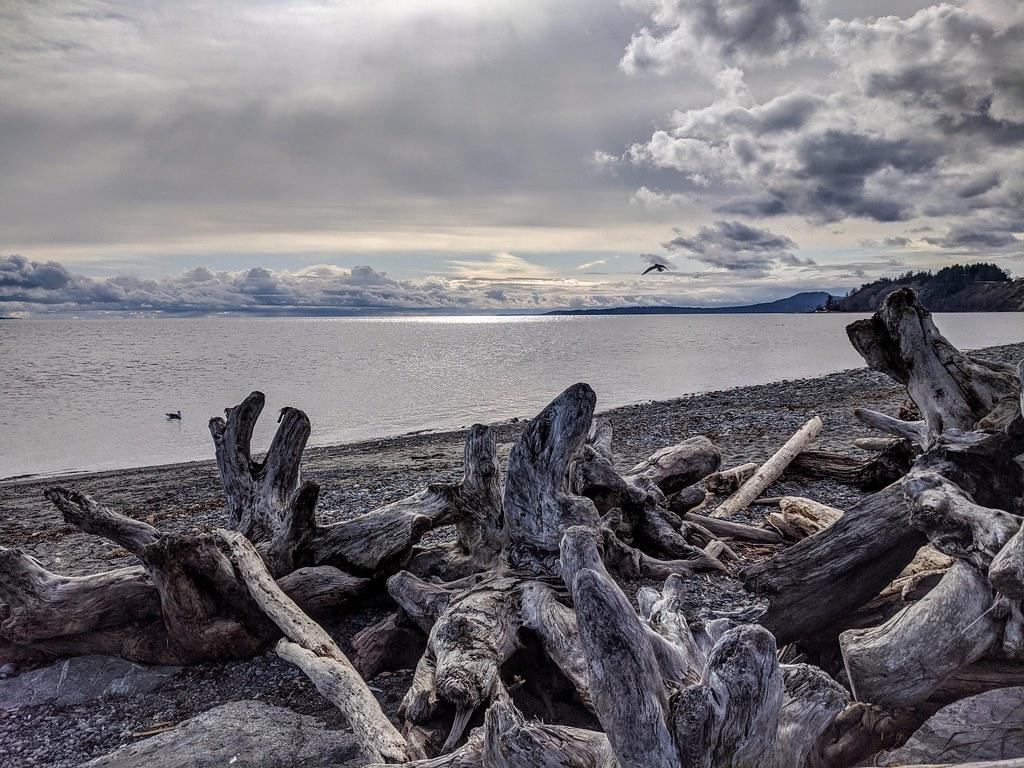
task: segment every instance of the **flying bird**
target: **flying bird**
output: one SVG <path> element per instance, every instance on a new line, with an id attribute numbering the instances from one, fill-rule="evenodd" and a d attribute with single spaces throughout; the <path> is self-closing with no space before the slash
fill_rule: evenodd
<path id="1" fill-rule="evenodd" d="M 179 410 L 173 413 L 169 412 L 165 414 L 168 420 L 181 420 L 182 418 L 181 411 Z"/>
<path id="2" fill-rule="evenodd" d="M 662 272 L 670 270 L 666 265 L 660 263 L 656 263 L 646 269 L 642 274 L 645 275 L 653 271 Z"/>

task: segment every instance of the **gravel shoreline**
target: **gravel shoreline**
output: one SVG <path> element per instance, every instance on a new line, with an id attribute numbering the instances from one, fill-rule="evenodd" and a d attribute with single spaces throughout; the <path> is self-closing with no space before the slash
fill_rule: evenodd
<path id="1" fill-rule="evenodd" d="M 605 412 L 614 425 L 614 448 L 619 466 L 627 468 L 657 449 L 697 434 L 707 435 L 722 450 L 723 466 L 765 459 L 811 416 L 821 416 L 825 427 L 815 447 L 868 457 L 853 447 L 853 439 L 870 434 L 853 418 L 853 407 L 863 406 L 895 414 L 906 393 L 884 375 L 856 368 L 816 378 L 752 386 L 624 407 Z M 132 735 L 160 723 L 175 723 L 230 700 L 256 699 L 322 718 L 332 729 L 345 727 L 340 717 L 298 670 L 269 652 L 252 660 L 222 664 L 205 664 L 183 670 L 169 686 L 155 692 L 70 706 L 38 705 L 0 714 L 0 750 L 6 766 L 73 766 L 138 739 Z M 0 543 L 20 548 L 54 571 L 78 575 L 134 564 L 134 558 L 114 545 L 66 526 L 54 508 L 42 498 L 42 489 L 59 482 L 90 494 L 115 509 L 172 531 L 216 528 L 223 519 L 222 495 L 215 464 L 210 461 L 51 478 L 24 478 L 0 482 Z M 463 431 L 424 434 L 306 450 L 303 475 L 322 484 L 318 515 L 325 521 L 343 520 L 414 492 L 429 482 L 456 480 L 461 474 Z M 858 490 L 826 480 L 782 479 L 768 490 L 767 495 L 802 495 L 845 509 L 863 496 Z M 701 595 L 691 608 L 696 615 L 739 607 L 749 598 L 735 578 L 702 575 Z M 387 601 L 376 598 L 356 607 L 330 629 L 345 649 L 352 634 L 388 613 Z M 388 714 L 394 717 L 411 677 L 411 670 L 382 674 L 370 682 Z M 978 350 L 982 357 L 1014 363 L 1024 357 L 1024 343 Z M 497 424 L 500 456 L 504 459 L 523 425 L 517 423 Z M 741 518 L 760 524 L 763 511 L 754 508 Z M 740 550 L 742 555 L 757 557 L 757 552 Z M 428 536 L 444 537 L 442 530 Z"/>

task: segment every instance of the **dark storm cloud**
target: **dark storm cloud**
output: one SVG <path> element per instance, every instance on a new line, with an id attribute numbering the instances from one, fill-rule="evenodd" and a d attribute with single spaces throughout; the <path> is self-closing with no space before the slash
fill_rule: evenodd
<path id="1" fill-rule="evenodd" d="M 759 103 L 732 78 L 731 89 L 708 107 L 676 111 L 668 124 L 628 150 L 627 158 L 640 168 L 676 171 L 681 179 L 673 197 L 705 201 L 720 212 L 755 217 L 798 215 L 817 225 L 852 218 L 878 222 L 930 219 L 949 234 L 933 239 L 933 245 L 986 249 L 1014 247 L 1020 222 L 1007 223 L 1024 200 L 1024 16 L 1007 4 L 968 2 L 961 7 L 946 4 L 925 7 L 906 18 L 831 19 L 816 34 L 831 71 L 828 81 L 808 80 Z M 689 63 L 686 52 L 679 51 L 680 65 Z"/>
<path id="2" fill-rule="evenodd" d="M 841 0 L 530 0 L 344 3 L 170 0 L 8 0 L 0 8 L 0 247 L 32 259 L 4 263 L 4 296 L 40 305 L 138 308 L 365 307 L 539 308 L 563 302 L 702 301 L 679 281 L 689 280 L 724 302 L 748 296 L 753 276 L 795 286 L 812 265 L 789 248 L 768 259 L 766 250 L 674 252 L 681 270 L 657 284 L 677 293 L 653 294 L 654 285 L 573 283 L 617 266 L 633 273 L 637 252 L 653 249 L 672 223 L 691 233 L 711 219 L 749 218 L 785 236 L 813 231 L 818 269 L 864 239 L 921 253 L 1011 253 L 1019 247 L 1024 187 L 1024 16 L 1012 0 L 967 0 L 955 5 L 904 0 L 884 6 Z M 206 267 L 154 281 L 130 276 L 91 281 L 45 261 L 94 261 L 111 270 L 130 259 L 148 276 L 206 259 L 211 263 L 254 269 L 226 272 Z M 399 281 L 370 268 L 294 270 L 312 259 L 379 260 Z M 931 240 L 889 245 L 877 222 L 907 222 L 900 232 L 926 231 Z M 563 262 L 524 263 L 506 251 L 568 254 Z M 704 272 L 682 272 L 700 255 Z"/>
<path id="3" fill-rule="evenodd" d="M 32 262 L 22 256 L 15 255 L 0 259 L 0 288 L 14 288 L 26 290 L 36 289 L 51 290 L 62 288 L 71 281 L 71 276 L 63 266 L 55 262 L 38 263 Z"/>
<path id="4" fill-rule="evenodd" d="M 815 263 L 809 259 L 800 259 L 791 252 L 797 248 L 796 243 L 788 237 L 737 221 L 718 220 L 710 226 L 701 227 L 694 235 L 688 235 L 677 228 L 675 237 L 663 244 L 664 248 L 670 252 L 688 255 L 701 262 L 713 267 L 735 272 L 739 271 L 765 274 L 779 264 L 787 266 L 810 266 Z"/>
<path id="5" fill-rule="evenodd" d="M 655 28 L 644 27 L 633 36 L 621 62 L 627 73 L 648 70 L 664 71 L 685 66 L 703 66 L 709 57 L 720 66 L 732 66 L 762 59 L 782 58 L 810 41 L 815 23 L 808 5 L 800 0 L 763 0 L 756 2 L 741 0 L 651 0 L 648 4 Z"/>

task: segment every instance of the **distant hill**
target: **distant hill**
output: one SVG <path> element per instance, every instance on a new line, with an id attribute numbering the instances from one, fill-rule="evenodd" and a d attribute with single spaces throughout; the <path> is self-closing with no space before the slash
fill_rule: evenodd
<path id="1" fill-rule="evenodd" d="M 994 264 L 979 263 L 946 267 L 936 272 L 908 272 L 896 278 L 883 278 L 864 285 L 844 297 L 832 297 L 828 303 L 828 311 L 874 312 L 887 295 L 898 288 L 911 287 L 917 291 L 923 304 L 931 310 L 938 312 L 971 312 L 1024 311 L 1024 279 L 1013 280 L 1008 273 Z"/>
<path id="2" fill-rule="evenodd" d="M 792 296 L 771 302 L 748 305 L 716 307 L 683 307 L 661 306 L 623 307 L 593 309 L 556 310 L 545 313 L 547 315 L 643 315 L 666 314 L 718 314 L 793 313 L 810 313 L 824 306 L 832 297 L 827 292 L 803 292 Z"/>

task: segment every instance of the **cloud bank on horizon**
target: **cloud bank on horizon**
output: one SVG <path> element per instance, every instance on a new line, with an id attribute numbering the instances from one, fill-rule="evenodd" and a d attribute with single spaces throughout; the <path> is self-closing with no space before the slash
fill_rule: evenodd
<path id="1" fill-rule="evenodd" d="M 102 310 L 180 312 L 514 311 L 644 304 L 724 304 L 775 298 L 800 290 L 849 288 L 874 276 L 974 259 L 996 261 L 1019 275 L 1024 261 L 1024 8 L 1012 0 L 866 3 L 849 0 L 584 0 L 388 2 L 157 2 L 140 6 L 123 0 L 13 0 L 0 10 L 0 254 L 0 282 L 0 313 Z M 674 271 L 642 280 L 638 272 L 658 260 Z"/>

